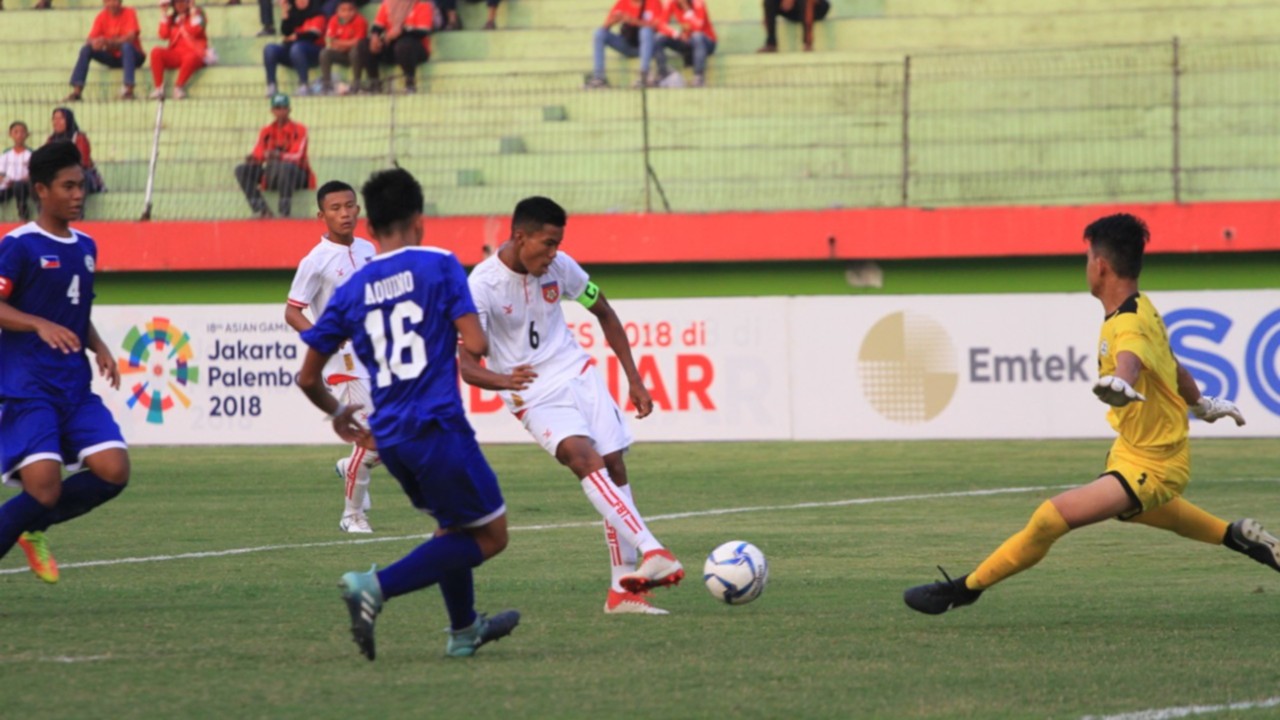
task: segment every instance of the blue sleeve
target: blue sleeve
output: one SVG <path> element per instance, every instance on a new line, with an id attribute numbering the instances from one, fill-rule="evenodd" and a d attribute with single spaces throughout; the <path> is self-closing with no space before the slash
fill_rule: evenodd
<path id="1" fill-rule="evenodd" d="M 349 302 L 350 293 L 344 293 L 343 289 L 353 284 L 348 282 L 334 294 L 326 308 L 314 325 L 300 335 L 303 342 L 316 351 L 325 355 L 334 355 L 345 341 L 353 336 L 347 320 L 347 306 Z"/>
<path id="2" fill-rule="evenodd" d="M 467 314 L 476 314 L 477 310 L 471 295 L 465 270 L 455 256 L 451 254 L 444 259 L 444 280 L 443 309 L 447 318 L 452 322 Z"/>
<path id="3" fill-rule="evenodd" d="M 26 268 L 26 254 L 19 238 L 14 236 L 5 236 L 0 242 L 0 299 L 7 299 L 16 287 L 21 285 L 26 279 L 23 275 Z"/>

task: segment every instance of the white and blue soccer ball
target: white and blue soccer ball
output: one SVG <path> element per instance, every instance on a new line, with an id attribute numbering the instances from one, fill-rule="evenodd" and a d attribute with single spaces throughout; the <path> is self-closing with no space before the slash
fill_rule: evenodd
<path id="1" fill-rule="evenodd" d="M 763 553 L 753 544 L 743 541 L 730 541 L 715 548 L 707 558 L 704 567 L 704 582 L 710 594 L 718 600 L 731 605 L 740 605 L 748 603 L 760 596 L 766 585 L 768 574 L 767 562 Z"/>

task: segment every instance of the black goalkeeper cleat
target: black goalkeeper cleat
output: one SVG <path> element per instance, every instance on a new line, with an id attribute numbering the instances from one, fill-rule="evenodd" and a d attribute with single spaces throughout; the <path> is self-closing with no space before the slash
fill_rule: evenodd
<path id="1" fill-rule="evenodd" d="M 978 600 L 983 591 L 968 589 L 965 584 L 967 575 L 952 579 L 939 565 L 938 569 L 946 580 L 909 588 L 904 592 L 903 599 L 907 606 L 919 612 L 932 615 L 942 614 L 952 609 L 972 604 Z"/>
<path id="2" fill-rule="evenodd" d="M 1264 529 L 1257 520 L 1247 518 L 1236 521 L 1230 525 L 1225 545 L 1230 548 L 1246 555 L 1258 562 L 1280 571 L 1280 540 Z"/>

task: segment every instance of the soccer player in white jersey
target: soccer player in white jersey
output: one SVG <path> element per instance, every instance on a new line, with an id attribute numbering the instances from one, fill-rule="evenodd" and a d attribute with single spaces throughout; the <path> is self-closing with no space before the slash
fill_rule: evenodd
<path id="1" fill-rule="evenodd" d="M 464 351 L 459 354 L 462 377 L 469 384 L 496 391 L 537 442 L 578 477 L 585 494 L 603 518 L 613 577 L 605 606 L 605 613 L 667 614 L 649 603 L 648 589 L 678 584 L 685 574 L 679 561 L 654 538 L 635 506 L 623 456 L 634 439 L 592 361 L 568 328 L 559 302 L 576 299 L 594 315 L 628 379 L 630 399 L 642 419 L 652 412 L 653 404 L 637 370 L 622 323 L 602 293 L 576 261 L 559 251 L 567 219 L 564 209 L 548 198 L 533 197 L 520 201 L 513 213 L 511 239 L 472 270 L 468 283 L 489 343 L 488 369 L 480 365 L 480 357 Z"/>
<path id="2" fill-rule="evenodd" d="M 353 236 L 360 211 L 354 188 L 340 181 L 329 181 L 317 191 L 318 217 L 326 224 L 327 232 L 299 264 L 288 297 L 285 314 L 286 322 L 300 333 L 312 328 L 313 319 L 320 317 L 337 288 L 374 257 L 378 251 L 369 240 Z M 351 533 L 372 533 L 367 517 L 371 469 L 380 462 L 376 452 L 354 444 L 350 456 L 339 460 L 336 466 L 337 473 L 344 480 L 345 506 L 339 529 Z M 324 381 L 343 405 L 362 405 L 361 421 L 366 421 L 373 410 L 368 384 L 368 374 L 357 358 L 350 343 L 345 343 L 324 368 Z M 304 314 L 303 309 L 309 310 L 312 320 Z"/>

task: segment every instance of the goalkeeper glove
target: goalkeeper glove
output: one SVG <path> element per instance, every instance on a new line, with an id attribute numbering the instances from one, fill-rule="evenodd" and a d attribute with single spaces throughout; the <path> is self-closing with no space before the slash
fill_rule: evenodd
<path id="1" fill-rule="evenodd" d="M 1134 389 L 1128 382 L 1116 376 L 1108 375 L 1099 378 L 1093 388 L 1093 393 L 1103 402 L 1114 407 L 1123 407 L 1134 401 L 1145 401 L 1145 397 Z"/>
<path id="2" fill-rule="evenodd" d="M 1212 423 L 1223 417 L 1231 417 L 1235 422 L 1237 426 L 1243 426 L 1245 421 L 1241 412 L 1235 404 L 1229 400 L 1202 395 L 1198 401 L 1189 408 L 1194 416 L 1207 422 Z"/>

